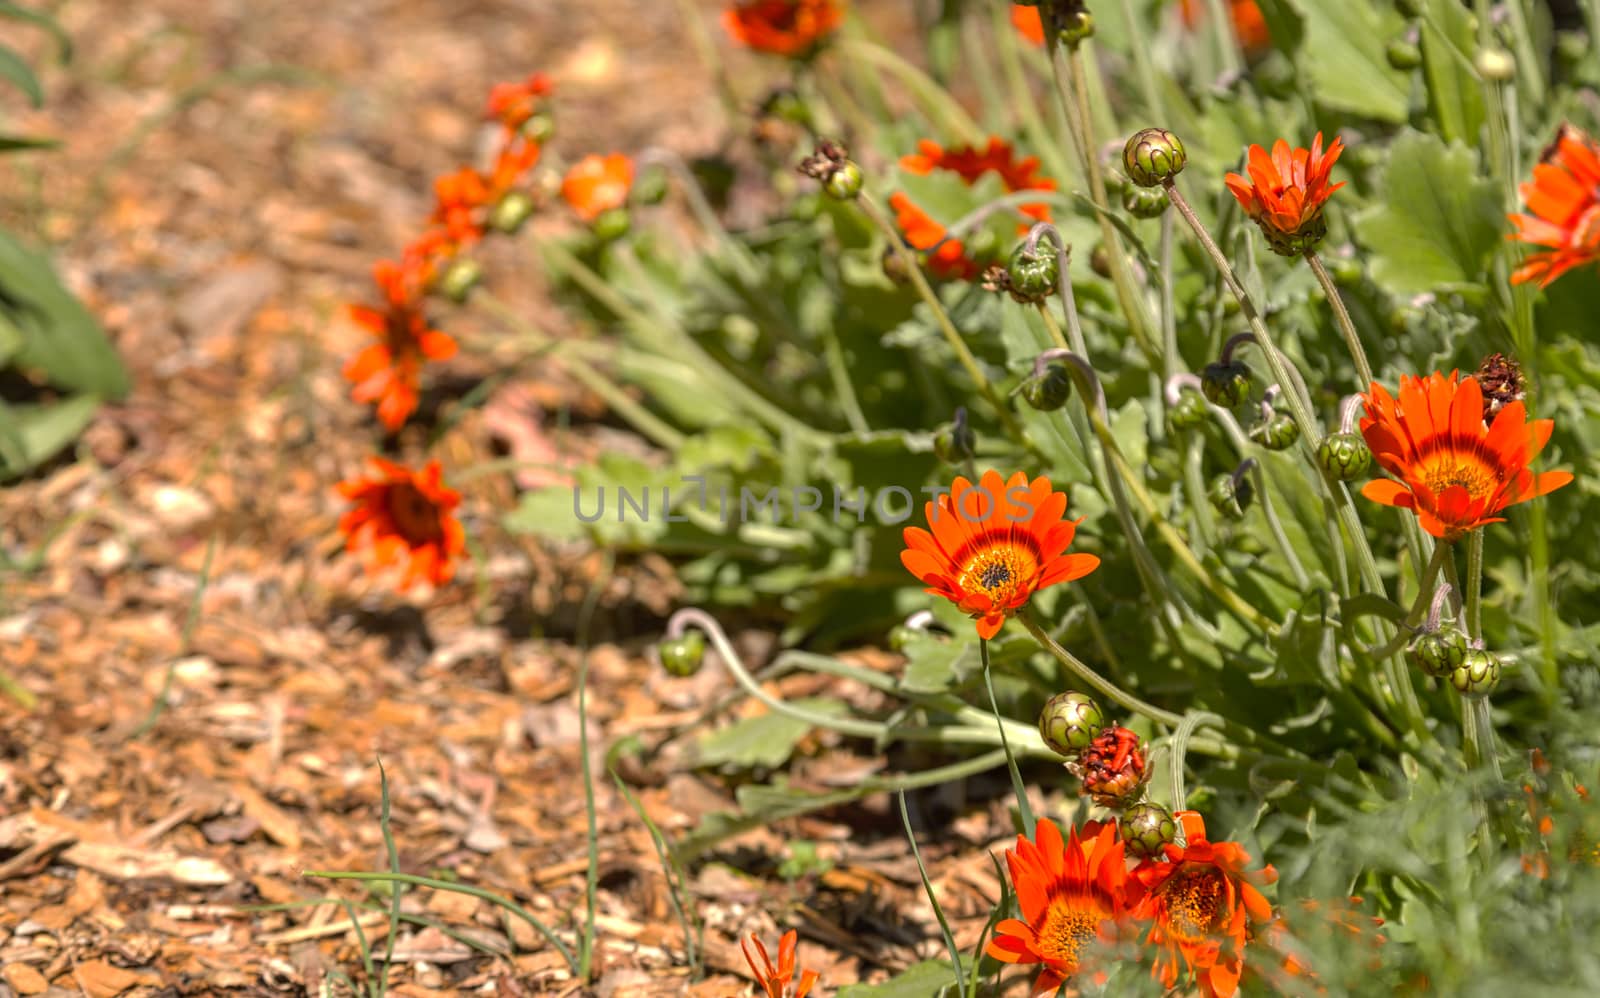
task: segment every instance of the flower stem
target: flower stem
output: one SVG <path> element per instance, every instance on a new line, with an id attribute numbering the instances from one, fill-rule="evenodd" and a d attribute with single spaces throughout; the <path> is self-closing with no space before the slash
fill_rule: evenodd
<path id="1" fill-rule="evenodd" d="M 1360 379 L 1359 389 L 1363 391 L 1369 390 L 1373 380 L 1373 373 L 1359 336 L 1339 291 L 1315 250 L 1309 248 L 1304 256 L 1323 289 L 1328 302 L 1333 309 L 1337 323 L 1355 362 Z"/>
<path id="2" fill-rule="evenodd" d="M 979 644 L 982 671 L 992 713 L 997 724 L 1002 749 L 1005 754 L 1009 774 L 1026 835 L 1033 838 L 1035 820 L 1026 790 L 1006 736 L 1004 720 L 999 710 L 992 680 L 988 640 L 980 637 Z"/>
<path id="3" fill-rule="evenodd" d="M 1484 531 L 1480 529 L 1470 532 L 1467 538 L 1467 573 L 1463 612 L 1467 635 L 1474 640 L 1481 640 L 1481 598 L 1484 563 Z"/>
<path id="4" fill-rule="evenodd" d="M 1154 706 L 1134 696 L 1102 677 L 1058 643 L 1043 627 L 1031 608 L 1025 608 L 1017 617 L 1037 642 L 1082 681 L 1126 710 L 1143 716 L 1168 727 L 1175 727 L 1183 721 L 1182 716 Z"/>

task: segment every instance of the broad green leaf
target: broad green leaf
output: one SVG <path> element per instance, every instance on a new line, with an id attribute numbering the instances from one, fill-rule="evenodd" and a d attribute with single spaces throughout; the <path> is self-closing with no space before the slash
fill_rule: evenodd
<path id="1" fill-rule="evenodd" d="M 1435 136 L 1409 131 L 1394 142 L 1382 184 L 1383 198 L 1355 220 L 1357 239 L 1374 254 L 1371 273 L 1376 282 L 1398 296 L 1447 291 L 1481 299 L 1484 293 L 1481 285 L 1486 259 L 1504 236 L 1500 203 L 1493 181 L 1481 175 L 1479 157 L 1474 150 L 1458 144 L 1447 145 Z"/>
<path id="2" fill-rule="evenodd" d="M 0 311 L 0 369 L 4 368 L 9 359 L 21 349 L 24 343 L 22 335 L 4 314 Z"/>
<path id="3" fill-rule="evenodd" d="M 976 647 L 968 640 L 944 638 L 925 633 L 920 633 L 908 639 L 903 650 L 908 660 L 900 682 L 900 688 L 917 693 L 941 693 L 958 683 L 979 666 L 980 662 Z"/>
<path id="4" fill-rule="evenodd" d="M 1407 121 L 1410 99 L 1409 78 L 1389 66 L 1384 52 L 1387 40 L 1403 31 L 1404 20 L 1388 6 L 1364 2 L 1329 3 L 1318 0 L 1303 0 L 1299 5 L 1308 41 L 1297 55 L 1312 97 L 1323 106 L 1367 118 L 1398 124 Z"/>
<path id="5" fill-rule="evenodd" d="M 1419 21 L 1423 76 L 1427 87 L 1429 111 L 1445 140 L 1476 145 L 1485 119 L 1485 111 L 1481 87 L 1474 73 L 1461 54 L 1475 51 L 1477 44 L 1471 16 L 1466 6 L 1456 0 L 1428 0 L 1430 16 Z"/>
<path id="6" fill-rule="evenodd" d="M 7 233 L 0 229 L 0 308 L 22 336 L 24 344 L 13 359 L 18 366 L 40 369 L 53 386 L 77 392 L 93 393 L 105 399 L 121 399 L 128 389 L 124 367 L 98 322 L 62 284 L 46 258 L 28 249 Z"/>
<path id="7" fill-rule="evenodd" d="M 0 409 L 0 421 L 6 425 L 0 431 L 5 439 L 0 441 L 0 478 L 14 477 L 28 471 L 54 456 L 74 441 L 92 419 L 100 401 L 92 395 L 77 395 L 48 404 L 6 406 Z"/>
<path id="8" fill-rule="evenodd" d="M 881 984 L 856 984 L 845 987 L 838 991 L 838 998 L 927 998 L 940 994 L 942 989 L 949 986 L 958 986 L 953 969 L 948 962 L 937 960 L 927 960 L 913 965 L 892 979 Z"/>
<path id="9" fill-rule="evenodd" d="M 741 720 L 727 727 L 705 735 L 698 743 L 695 755 L 697 764 L 708 767 L 731 766 L 743 769 L 756 768 L 774 769 L 786 763 L 795 747 L 813 728 L 806 722 L 776 711 Z M 847 709 L 841 701 L 819 698 L 806 698 L 790 702 L 794 707 L 811 712 L 831 716 L 843 715 Z"/>
<path id="10" fill-rule="evenodd" d="M 25 93 L 34 107 L 40 107 L 43 103 L 43 90 L 36 76 L 23 58 L 15 50 L 0 44 L 0 78 L 11 83 Z"/>

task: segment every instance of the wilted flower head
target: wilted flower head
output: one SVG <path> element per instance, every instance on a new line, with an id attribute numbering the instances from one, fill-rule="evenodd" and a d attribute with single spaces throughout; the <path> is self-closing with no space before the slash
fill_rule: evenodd
<path id="1" fill-rule="evenodd" d="M 1275 143 L 1270 156 L 1260 145 L 1252 145 L 1248 151 L 1247 176 L 1231 173 L 1224 178 L 1227 186 L 1248 216 L 1257 223 L 1274 251 L 1285 256 L 1299 255 L 1314 247 L 1326 233 L 1326 222 L 1322 214 L 1322 206 L 1344 183 L 1329 184 L 1331 169 L 1343 151 L 1342 140 L 1336 138 L 1325 154 L 1322 149 L 1322 134 L 1318 132 L 1310 149 L 1290 148 L 1282 138 Z"/>
<path id="2" fill-rule="evenodd" d="M 1556 139 L 1533 168 L 1531 180 L 1520 185 L 1519 191 L 1529 213 L 1508 216 L 1518 229 L 1511 237 L 1548 250 L 1531 255 L 1510 277 L 1513 284 L 1535 281 L 1543 288 L 1570 269 L 1600 259 L 1600 142 L 1570 125 L 1563 125 Z"/>
<path id="3" fill-rule="evenodd" d="M 1083 790 L 1102 806 L 1116 808 L 1125 806 L 1137 798 L 1149 777 L 1143 743 L 1135 732 L 1120 726 L 1109 726 L 1099 732 L 1081 755 L 1065 766 L 1082 780 Z"/>

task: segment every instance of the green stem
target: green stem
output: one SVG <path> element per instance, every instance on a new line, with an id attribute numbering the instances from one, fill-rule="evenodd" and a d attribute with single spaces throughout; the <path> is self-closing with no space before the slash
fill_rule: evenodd
<path id="1" fill-rule="evenodd" d="M 1023 125 L 1033 150 L 1041 157 L 1049 174 L 1064 184 L 1072 171 L 1057 142 L 1052 141 L 1051 132 L 1042 119 L 1030 88 L 1020 55 L 1020 46 L 1024 43 L 1010 25 L 1006 5 L 997 3 L 988 6 L 992 13 L 991 30 L 996 37 L 996 46 L 1010 96 L 1011 105 L 1021 114 Z"/>
<path id="2" fill-rule="evenodd" d="M 1175 727 L 1183 721 L 1182 716 L 1154 706 L 1134 696 L 1102 677 L 1059 644 L 1044 628 L 1031 608 L 1024 608 L 1018 618 L 1036 641 L 1082 681 L 1126 710 L 1143 716 L 1168 727 Z"/>
<path id="3" fill-rule="evenodd" d="M 1484 563 L 1484 531 L 1479 529 L 1470 532 L 1467 538 L 1467 577 L 1465 581 L 1464 610 L 1465 627 L 1468 637 L 1476 641 L 1482 639 L 1481 620 L 1481 598 Z"/>
<path id="4" fill-rule="evenodd" d="M 1161 220 L 1160 253 L 1161 314 L 1160 318 L 1163 338 L 1163 374 L 1165 379 L 1170 379 L 1182 371 L 1184 367 L 1177 340 L 1173 279 L 1174 272 L 1172 259 L 1174 218 L 1172 212 L 1163 212 Z"/>
<path id="5" fill-rule="evenodd" d="M 1328 303 L 1332 306 L 1337 323 L 1357 368 L 1360 379 L 1359 391 L 1368 392 L 1373 382 L 1373 373 L 1359 336 L 1339 291 L 1315 250 L 1309 248 L 1304 256 L 1324 291 Z"/>
<path id="6" fill-rule="evenodd" d="M 979 645 L 982 671 L 992 713 L 996 722 L 1002 749 L 1006 756 L 1007 766 L 1026 835 L 1031 839 L 1034 833 L 1035 820 L 1026 790 L 1006 736 L 1004 719 L 1000 713 L 993 686 L 988 645 L 987 639 L 980 638 Z"/>
<path id="7" fill-rule="evenodd" d="M 1253 477 L 1256 489 L 1261 498 L 1262 509 L 1275 543 L 1287 563 L 1299 591 L 1305 594 L 1310 588 L 1310 579 L 1290 542 L 1279 518 L 1267 487 L 1265 476 L 1260 464 L 1252 458 L 1249 462 L 1249 474 Z"/>

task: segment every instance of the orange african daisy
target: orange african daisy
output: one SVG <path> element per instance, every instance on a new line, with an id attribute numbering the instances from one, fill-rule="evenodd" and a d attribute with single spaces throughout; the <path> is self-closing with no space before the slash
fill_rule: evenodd
<path id="1" fill-rule="evenodd" d="M 1535 281 L 1543 288 L 1570 269 L 1600 259 L 1600 142 L 1570 125 L 1563 125 L 1555 141 L 1532 170 L 1532 179 L 1518 187 L 1529 213 L 1508 215 L 1518 230 L 1511 238 L 1550 249 L 1530 256 L 1510 277 L 1513 284 Z"/>
<path id="2" fill-rule="evenodd" d="M 522 81 L 497 83 L 491 88 L 485 114 L 486 119 L 499 121 L 508 132 L 515 132 L 530 120 L 538 110 L 541 99 L 549 95 L 553 88 L 547 75 L 535 72 Z"/>
<path id="3" fill-rule="evenodd" d="M 797 931 L 791 929 L 780 938 L 778 964 L 774 966 L 763 943 L 753 934 L 741 939 L 741 948 L 754 977 L 762 986 L 768 998 L 804 998 L 820 975 L 814 970 L 802 970 L 800 982 L 794 982 L 793 978 L 796 968 L 796 951 Z M 760 963 L 753 957 L 749 947 L 753 944 L 760 958 Z"/>
<path id="4" fill-rule="evenodd" d="M 1362 495 L 1375 502 L 1413 510 L 1426 532 L 1451 543 L 1475 528 L 1504 519 L 1495 515 L 1508 506 L 1546 494 L 1571 482 L 1574 476 L 1565 470 L 1535 474 L 1527 468 L 1548 442 L 1554 420 L 1527 420 L 1523 401 L 1509 402 L 1485 424 L 1482 392 L 1476 378 L 1436 372 L 1429 377 L 1401 377 L 1398 401 L 1375 382 L 1364 397 L 1366 408 L 1359 427 L 1378 464 L 1399 480 L 1375 479 L 1363 486 Z"/>
<path id="5" fill-rule="evenodd" d="M 351 398 L 362 403 L 376 402 L 379 421 L 392 432 L 397 431 L 418 406 L 421 368 L 424 360 L 444 360 L 455 355 L 458 346 L 448 334 L 431 328 L 422 310 L 423 288 L 429 267 L 424 258 L 408 254 L 405 265 L 382 260 L 374 266 L 374 277 L 386 301 L 382 308 L 353 304 L 348 311 L 354 321 L 373 333 L 378 339 L 351 359 L 343 368 L 343 376 L 354 385 Z"/>
<path id="6" fill-rule="evenodd" d="M 1248 54 L 1257 54 L 1269 47 L 1271 42 L 1267 21 L 1255 0 L 1228 0 L 1228 15 L 1235 36 L 1241 48 Z M 1198 27 L 1203 22 L 1206 10 L 1203 0 L 1182 0 L 1180 7 L 1181 18 L 1185 27 L 1192 30 Z"/>
<path id="7" fill-rule="evenodd" d="M 355 505 L 340 519 L 339 528 L 347 537 L 346 550 L 369 549 L 369 571 L 375 574 L 404 563 L 405 570 L 398 587 L 403 591 L 420 579 L 438 587 L 452 579 L 455 561 L 465 553 L 465 536 L 461 525 L 451 511 L 460 503 L 460 494 L 443 485 L 440 464 L 436 459 L 415 472 L 399 464 L 376 457 L 370 459 L 379 476 L 373 478 L 348 480 L 337 485 L 340 494 Z"/>
<path id="8" fill-rule="evenodd" d="M 1054 994 L 1061 984 L 1081 969 L 1088 948 L 1098 941 L 1112 941 L 1124 925 L 1138 885 L 1128 883 L 1124 844 L 1117 838 L 1116 824 L 1086 825 L 1084 838 L 1072 827 L 1065 842 L 1058 827 L 1047 818 L 1037 822 L 1034 842 L 1019 834 L 1015 848 L 1004 854 L 1023 920 L 1000 920 L 984 952 L 1001 962 L 1043 965 L 1031 991 L 1035 996 Z"/>
<path id="9" fill-rule="evenodd" d="M 964 244 L 957 238 L 947 238 L 947 230 L 928 215 L 903 192 L 896 192 L 889 197 L 889 205 L 895 216 L 895 224 L 911 247 L 927 254 L 928 270 L 937 277 L 950 280 L 970 280 L 977 276 L 981 268 L 978 262 L 967 256 Z"/>
<path id="10" fill-rule="evenodd" d="M 834 0 L 745 0 L 733 4 L 723 12 L 722 23 L 727 33 L 737 41 L 754 50 L 787 57 L 802 57 L 811 54 L 843 21 L 842 5 Z"/>
<path id="11" fill-rule="evenodd" d="M 1012 5 L 1010 16 L 1013 27 L 1024 40 L 1035 46 L 1044 46 L 1045 38 L 1041 14 L 1036 7 Z"/>
<path id="12" fill-rule="evenodd" d="M 976 620 L 979 638 L 988 639 L 1041 588 L 1085 577 L 1100 564 L 1096 555 L 1066 553 L 1079 521 L 1063 520 L 1068 497 L 1052 490 L 1049 480 L 1041 476 L 1030 481 L 1021 471 L 1004 481 L 996 470 L 988 470 L 977 485 L 957 476 L 950 491 L 924 507 L 930 530 L 909 526 L 902 531 L 906 548 L 901 554 L 902 564 L 928 587 L 927 592 L 949 599 Z"/>
<path id="13" fill-rule="evenodd" d="M 1322 149 L 1322 134 L 1318 132 L 1310 149 L 1292 148 L 1281 138 L 1274 144 L 1271 156 L 1259 145 L 1252 145 L 1248 151 L 1247 177 L 1232 173 L 1225 175 L 1226 185 L 1249 217 L 1256 222 L 1274 251 L 1285 256 L 1300 255 L 1313 248 L 1326 232 L 1326 221 L 1322 214 L 1323 205 L 1344 183 L 1328 184 L 1331 169 L 1343 150 L 1342 140 L 1336 138 L 1325 154 Z"/>
<path id="14" fill-rule="evenodd" d="M 1195 976 L 1204 998 L 1227 998 L 1236 993 L 1243 968 L 1243 955 L 1252 922 L 1263 927 L 1272 919 L 1272 907 L 1258 888 L 1276 881 L 1277 873 L 1271 865 L 1252 871 L 1246 869 L 1252 858 L 1237 842 L 1208 842 L 1202 817 L 1195 811 L 1179 811 L 1175 815 L 1184 831 L 1184 845 L 1166 844 L 1164 859 L 1145 860 L 1129 875 L 1145 892 L 1133 911 L 1136 918 L 1153 922 L 1146 939 L 1157 951 L 1154 974 L 1168 990 L 1177 985 L 1180 960 Z"/>
<path id="15" fill-rule="evenodd" d="M 991 136 L 983 150 L 973 146 L 959 146 L 947 150 L 937 143 L 925 139 L 918 142 L 918 153 L 902 157 L 899 162 L 902 169 L 916 175 L 928 175 L 938 168 L 955 173 L 969 186 L 977 182 L 985 173 L 993 172 L 999 176 L 1007 193 L 1029 190 L 1054 190 L 1058 187 L 1054 180 L 1039 173 L 1040 160 L 1033 156 L 1018 158 L 1011 144 L 1001 138 Z M 1019 206 L 1022 213 L 1041 221 L 1049 221 L 1051 216 L 1048 204 L 1036 203 Z"/>
<path id="16" fill-rule="evenodd" d="M 602 213 L 623 206 L 626 202 L 634 177 L 634 164 L 625 154 L 615 153 L 605 156 L 590 154 L 573 165 L 568 171 L 562 183 L 562 196 L 578 215 L 586 221 L 592 221 Z"/>

